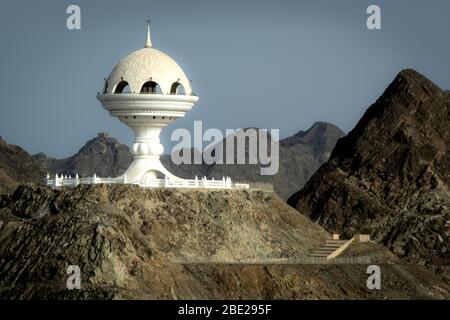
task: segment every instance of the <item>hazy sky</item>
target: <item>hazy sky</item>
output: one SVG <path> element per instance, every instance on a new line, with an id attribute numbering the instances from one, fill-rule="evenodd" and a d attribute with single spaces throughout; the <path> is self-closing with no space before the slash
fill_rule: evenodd
<path id="1" fill-rule="evenodd" d="M 1 68 L 0 91 L 2 99 L 0 110 L 0 134 L 7 142 L 17 144 L 32 153 L 43 152 L 55 157 L 64 157 L 73 154 L 98 132 L 107 132 L 129 146 L 132 142 L 132 131 L 107 113 L 96 99 L 96 93 L 102 89 L 104 79 L 120 59 L 130 52 L 142 48 L 145 43 L 147 16 L 152 18 L 152 45 L 175 59 L 193 82 L 193 90 L 201 98 L 193 110 L 163 133 L 163 144 L 168 144 L 171 130 L 178 127 L 192 128 L 194 120 L 204 120 L 204 126 L 222 129 L 246 127 L 280 128 L 281 138 L 306 129 L 318 120 L 334 123 L 346 132 L 352 128 L 365 110 L 383 91 L 401 69 L 410 67 L 420 71 L 443 88 L 450 88 L 450 0 L 416 1 L 412 0 L 368 1 L 363 0 L 257 1 L 230 0 L 180 1 L 124 1 L 2 0 L 0 15 L 0 64 Z M 369 31 L 366 26 L 366 9 L 371 4 L 380 5 L 382 12 L 382 30 Z M 82 30 L 73 31 L 66 29 L 66 7 L 74 3 L 81 7 Z"/>

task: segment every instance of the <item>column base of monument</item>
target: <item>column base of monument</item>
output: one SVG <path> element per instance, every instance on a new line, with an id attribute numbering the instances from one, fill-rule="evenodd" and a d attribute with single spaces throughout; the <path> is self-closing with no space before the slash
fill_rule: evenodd
<path id="1" fill-rule="evenodd" d="M 167 178 L 173 180 L 184 180 L 176 176 L 167 170 L 163 165 L 160 160 L 159 156 L 149 156 L 147 157 L 135 157 L 134 161 L 127 170 L 120 178 L 124 179 L 130 183 L 138 183 L 144 185 L 147 180 L 163 179 Z"/>

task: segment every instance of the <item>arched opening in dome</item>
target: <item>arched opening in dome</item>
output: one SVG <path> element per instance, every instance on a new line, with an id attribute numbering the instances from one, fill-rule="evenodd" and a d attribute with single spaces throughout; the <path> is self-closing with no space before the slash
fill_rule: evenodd
<path id="1" fill-rule="evenodd" d="M 109 82 L 105 81 L 103 92 L 103 94 L 106 94 L 107 92 L 108 87 L 108 83 Z"/>
<path id="2" fill-rule="evenodd" d="M 175 95 L 186 95 L 186 92 L 184 86 L 179 82 L 174 82 L 171 87 L 170 94 Z"/>
<path id="3" fill-rule="evenodd" d="M 147 81 L 149 82 L 144 83 L 141 89 L 140 93 L 143 94 L 162 94 L 161 88 L 160 87 L 156 82 L 152 81 Z"/>
<path id="4" fill-rule="evenodd" d="M 131 89 L 127 81 L 121 81 L 116 87 L 114 91 L 115 94 L 127 93 L 131 93 Z"/>

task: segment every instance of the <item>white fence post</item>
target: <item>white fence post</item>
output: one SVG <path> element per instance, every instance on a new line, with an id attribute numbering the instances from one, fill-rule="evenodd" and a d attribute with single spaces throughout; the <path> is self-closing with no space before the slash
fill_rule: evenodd
<path id="1" fill-rule="evenodd" d="M 164 187 L 168 187 L 169 183 L 167 174 L 166 176 L 165 174 L 164 181 Z"/>
<path id="2" fill-rule="evenodd" d="M 77 187 L 80 183 L 79 177 L 78 173 L 76 173 L 75 178 L 75 184 Z"/>

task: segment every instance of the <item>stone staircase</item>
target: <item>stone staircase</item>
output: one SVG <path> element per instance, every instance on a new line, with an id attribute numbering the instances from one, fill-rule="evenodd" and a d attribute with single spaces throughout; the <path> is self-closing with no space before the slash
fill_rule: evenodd
<path id="1" fill-rule="evenodd" d="M 317 260 L 322 260 L 327 261 L 332 259 L 336 257 L 343 252 L 354 239 L 353 237 L 351 240 L 336 240 L 330 239 L 326 240 L 326 242 L 323 246 L 319 248 L 314 250 L 308 254 L 308 257 Z"/>

